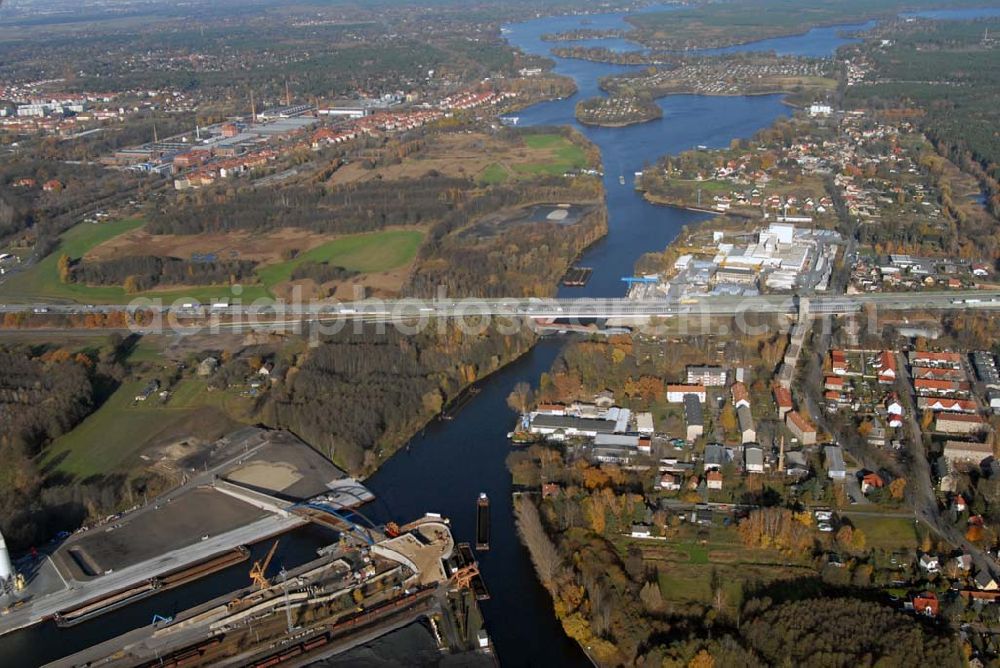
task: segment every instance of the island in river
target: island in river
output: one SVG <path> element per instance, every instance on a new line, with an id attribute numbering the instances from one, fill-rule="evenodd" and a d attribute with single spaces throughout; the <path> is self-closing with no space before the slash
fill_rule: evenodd
<path id="1" fill-rule="evenodd" d="M 662 117 L 662 108 L 647 96 L 616 95 L 609 97 L 594 97 L 577 103 L 575 110 L 575 115 L 580 124 L 607 127 L 622 127 L 652 121 Z"/>

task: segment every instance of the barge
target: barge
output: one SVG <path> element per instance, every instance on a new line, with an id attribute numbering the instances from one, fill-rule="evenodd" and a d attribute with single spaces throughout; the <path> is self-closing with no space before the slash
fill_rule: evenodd
<path id="1" fill-rule="evenodd" d="M 476 549 L 480 551 L 489 551 L 490 529 L 490 502 L 488 496 L 483 492 L 481 492 L 477 501 L 477 519 L 476 542 Z"/>
<path id="2" fill-rule="evenodd" d="M 589 267 L 572 267 L 567 272 L 564 277 L 562 282 L 564 286 L 573 287 L 582 287 L 586 285 L 592 275 L 593 269 Z"/>

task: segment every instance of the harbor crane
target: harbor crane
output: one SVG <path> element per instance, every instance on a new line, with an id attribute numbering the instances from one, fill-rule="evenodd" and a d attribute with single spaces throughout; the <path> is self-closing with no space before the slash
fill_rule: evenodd
<path id="1" fill-rule="evenodd" d="M 259 590 L 263 590 L 269 587 L 270 583 L 265 574 L 268 567 L 275 553 L 279 541 L 277 539 L 272 545 L 263 561 L 259 560 L 255 561 L 249 572 L 249 575 L 252 582 Z"/>

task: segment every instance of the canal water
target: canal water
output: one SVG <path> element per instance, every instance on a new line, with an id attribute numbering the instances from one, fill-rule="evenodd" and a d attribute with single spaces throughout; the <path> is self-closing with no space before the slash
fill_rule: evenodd
<path id="1" fill-rule="evenodd" d="M 482 572 L 492 598 L 482 605 L 488 631 L 504 666 L 563 666 L 588 664 L 581 650 L 565 636 L 555 619 L 550 598 L 536 579 L 527 553 L 518 540 L 512 516 L 511 479 L 504 462 L 511 448 L 506 437 L 515 420 L 505 400 L 517 382 L 537 383 L 539 376 L 551 366 L 563 344 L 559 339 L 544 339 L 527 354 L 481 383 L 481 391 L 451 421 L 433 422 L 367 481 L 378 499 L 363 511 L 375 521 L 405 521 L 431 511 L 450 517 L 457 540 L 474 542 L 477 495 L 485 491 L 491 499 L 492 527 L 490 550 L 479 555 Z M 556 72 L 575 78 L 579 92 L 568 99 L 539 104 L 517 113 L 520 126 L 573 125 L 602 150 L 609 217 L 609 235 L 588 250 L 578 264 L 595 269 L 589 284 L 582 288 L 560 288 L 560 296 L 612 297 L 625 293 L 621 277 L 630 275 L 636 258 L 646 252 L 663 250 L 684 225 L 704 220 L 707 215 L 649 205 L 632 188 L 634 173 L 652 165 L 660 156 L 699 146 L 722 147 L 735 137 L 748 137 L 791 111 L 778 96 L 732 97 L 674 96 L 661 99 L 662 120 L 616 129 L 583 127 L 574 122 L 574 108 L 577 100 L 599 94 L 598 79 L 632 68 L 556 58 Z M 0 666 L 38 665 L 151 622 L 153 614 L 169 615 L 247 584 L 247 566 L 243 563 L 197 583 L 165 593 L 71 629 L 57 629 L 52 623 L 0 638 Z M 628 28 L 621 13 L 580 17 L 549 17 L 504 27 L 508 41 L 528 53 L 548 56 L 556 43 L 543 42 L 540 35 L 582 28 Z M 822 28 L 804 35 L 746 45 L 736 50 L 770 50 L 794 55 L 825 56 L 847 41 L 839 30 L 860 27 Z M 282 539 L 277 560 L 289 567 L 313 558 L 316 548 L 330 541 L 329 533 L 308 527 Z M 586 41 L 622 50 L 640 48 L 624 39 Z M 269 546 L 254 547 L 254 559 Z"/>

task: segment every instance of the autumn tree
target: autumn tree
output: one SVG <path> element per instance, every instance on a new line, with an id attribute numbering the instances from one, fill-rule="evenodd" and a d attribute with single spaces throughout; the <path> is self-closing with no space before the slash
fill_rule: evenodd
<path id="1" fill-rule="evenodd" d="M 532 393 L 530 385 L 526 382 L 521 381 L 517 383 L 507 398 L 507 405 L 514 411 L 522 415 L 527 412 L 532 400 Z"/>
<path id="2" fill-rule="evenodd" d="M 58 259 L 57 264 L 59 278 L 61 282 L 66 283 L 70 281 L 71 267 L 71 258 L 63 252 Z"/>
<path id="3" fill-rule="evenodd" d="M 890 494 L 892 499 L 897 500 L 901 500 L 904 498 L 906 487 L 906 478 L 901 477 L 892 481 L 889 485 Z"/>
<path id="4" fill-rule="evenodd" d="M 720 417 L 720 422 L 724 430 L 728 433 L 734 432 L 737 428 L 737 419 L 736 412 L 731 403 L 727 402 L 722 411 Z"/>

